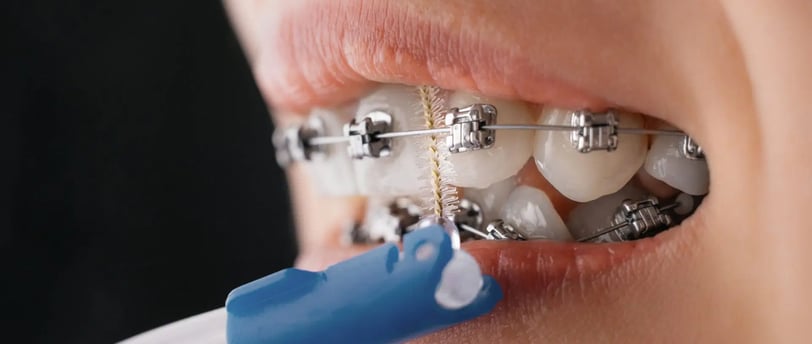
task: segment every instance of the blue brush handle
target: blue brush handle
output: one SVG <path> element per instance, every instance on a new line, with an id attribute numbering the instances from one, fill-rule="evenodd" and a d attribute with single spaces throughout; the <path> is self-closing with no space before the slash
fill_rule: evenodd
<path id="1" fill-rule="evenodd" d="M 434 296 L 444 268 L 453 255 L 450 239 L 441 227 L 433 226 L 415 231 L 405 236 L 402 258 L 395 244 L 387 244 L 356 257 L 332 266 L 321 272 L 310 272 L 292 268 L 286 269 L 236 288 L 230 293 L 226 302 L 228 343 L 235 344 L 262 343 L 382 343 L 399 342 L 448 327 L 490 312 L 502 296 L 501 287 L 489 276 L 483 276 L 483 286 L 472 303 L 457 310 L 447 309 L 438 304 Z M 421 252 L 419 260 L 416 256 L 417 248 L 428 243 L 438 248 Z"/>

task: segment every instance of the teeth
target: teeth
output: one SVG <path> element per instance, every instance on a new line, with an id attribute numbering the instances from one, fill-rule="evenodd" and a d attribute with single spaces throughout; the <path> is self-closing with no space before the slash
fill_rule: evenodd
<path id="1" fill-rule="evenodd" d="M 428 155 L 426 147 L 427 137 L 405 137 L 392 140 L 391 156 L 386 157 L 357 160 L 353 161 L 357 185 L 360 193 L 368 195 L 410 195 L 426 188 L 429 173 L 428 166 Z M 374 110 L 384 110 L 392 116 L 392 131 L 403 131 L 425 129 L 422 113 L 418 112 L 419 99 L 415 87 L 399 85 L 385 85 L 372 93 L 361 99 L 358 106 L 356 118 L 360 119 L 368 113 Z"/>
<path id="2" fill-rule="evenodd" d="M 609 225 L 617 209 L 625 199 L 640 199 L 646 196 L 646 191 L 630 182 L 617 192 L 577 206 L 571 212 L 567 221 L 567 225 L 574 238 L 584 238 L 594 234 L 600 229 Z"/>
<path id="3" fill-rule="evenodd" d="M 334 196 L 344 196 L 357 194 L 357 188 L 352 160 L 348 155 L 343 145 L 327 145 L 320 147 L 327 153 L 315 155 L 310 163 L 305 165 L 308 172 L 316 184 L 317 189 L 324 194 Z M 316 109 L 311 112 L 309 121 L 318 122 L 323 129 L 326 136 L 341 136 L 343 132 L 343 125 L 350 121 L 354 113 L 351 109 L 328 110 L 322 109 Z"/>
<path id="4" fill-rule="evenodd" d="M 654 137 L 649 153 L 646 158 L 644 168 L 651 176 L 662 181 L 671 186 L 688 194 L 695 195 L 703 195 L 708 192 L 709 184 L 709 172 L 707 163 L 704 159 L 694 160 L 686 158 L 682 155 L 683 136 L 668 136 L 662 135 Z"/>
<path id="5" fill-rule="evenodd" d="M 643 187 L 655 196 L 661 199 L 669 198 L 677 195 L 680 191 L 676 189 L 662 181 L 651 176 L 645 169 L 646 168 L 641 168 L 637 174 L 637 179 L 642 187 Z"/>
<path id="6" fill-rule="evenodd" d="M 454 167 L 455 175 L 451 180 L 452 184 L 463 187 L 485 188 L 492 184 L 505 179 L 516 174 L 532 154 L 532 140 L 534 133 L 530 131 L 521 131 L 503 132 L 497 131 L 494 145 L 489 149 L 453 154 L 449 155 L 449 160 Z M 463 107 L 475 103 L 485 103 L 494 105 L 497 109 L 497 124 L 532 124 L 532 115 L 524 103 L 483 97 L 464 92 L 454 92 L 447 102 L 447 107 Z"/>
<path id="7" fill-rule="evenodd" d="M 630 180 L 642 165 L 645 158 L 647 140 L 644 135 L 619 135 L 618 147 L 614 152 L 594 151 L 587 153 L 580 153 L 572 145 L 569 131 L 536 131 L 534 155 L 538 169 L 549 182 L 566 197 L 579 202 L 587 202 L 617 191 Z M 573 111 L 564 109 L 545 107 L 538 124 L 570 125 Z M 618 117 L 620 128 L 643 128 L 642 115 L 620 113 Z"/>
<path id="8" fill-rule="evenodd" d="M 499 211 L 501 206 L 506 203 L 508 197 L 516 187 L 517 181 L 517 177 L 510 177 L 502 181 L 497 182 L 484 189 L 469 188 L 463 189 L 464 197 L 478 204 L 481 208 L 483 215 L 483 223 L 488 223 L 500 217 Z"/>
<path id="9" fill-rule="evenodd" d="M 514 228 L 528 239 L 544 239 L 560 241 L 572 241 L 572 237 L 563 221 L 556 211 L 548 197 L 541 190 L 527 186 L 519 186 L 513 190 L 504 204 L 500 212 L 501 218 L 507 223 L 514 226 Z"/>

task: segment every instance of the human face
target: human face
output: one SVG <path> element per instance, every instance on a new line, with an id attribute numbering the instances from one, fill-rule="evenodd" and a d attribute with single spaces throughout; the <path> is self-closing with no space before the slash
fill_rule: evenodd
<path id="1" fill-rule="evenodd" d="M 812 238 L 804 212 L 812 200 L 812 138 L 805 129 L 812 99 L 812 5 L 807 1 L 630 1 L 559 0 L 338 1 L 226 0 L 226 4 L 263 94 L 280 126 L 317 107 L 334 107 L 353 102 L 382 84 L 432 85 L 523 102 L 571 108 L 622 108 L 673 124 L 703 144 L 710 172 L 711 191 L 688 221 L 655 237 L 631 242 L 597 245 L 478 241 L 463 245 L 478 260 L 484 272 L 494 276 L 505 291 L 505 299 L 489 315 L 421 339 L 431 342 L 697 342 L 768 342 L 801 340 L 811 314 L 812 254 L 806 247 Z M 363 198 L 319 199 L 312 182 L 297 165 L 288 170 L 297 214 L 301 253 L 298 265 L 316 269 L 366 249 L 338 245 L 339 229 L 348 214 L 363 216 Z"/>

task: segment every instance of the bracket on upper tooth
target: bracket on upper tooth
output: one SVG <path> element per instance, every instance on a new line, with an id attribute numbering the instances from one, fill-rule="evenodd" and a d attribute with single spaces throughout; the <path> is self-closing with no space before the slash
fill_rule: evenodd
<path id="1" fill-rule="evenodd" d="M 514 227 L 509 224 L 504 222 L 503 220 L 498 219 L 489 223 L 486 228 L 486 231 L 492 240 L 526 240 L 526 238 L 520 233 L 516 231 Z"/>
<path id="2" fill-rule="evenodd" d="M 310 140 L 324 134 L 324 125 L 320 118 L 313 117 L 304 123 L 282 129 L 277 128 L 272 137 L 272 142 L 275 148 L 276 158 L 277 162 L 280 166 L 285 167 L 296 161 L 302 161 L 311 160 L 314 155 L 324 153 L 322 149 L 318 146 L 309 144 Z"/>
<path id="3" fill-rule="evenodd" d="M 574 113 L 571 120 L 571 125 L 578 128 L 571 133 L 571 141 L 574 147 L 581 153 L 588 153 L 594 150 L 604 150 L 610 152 L 616 150 L 618 143 L 618 121 L 615 115 L 611 110 L 603 113 L 595 113 L 585 110 L 581 110 Z"/>
<path id="4" fill-rule="evenodd" d="M 622 241 L 638 239 L 648 234 L 655 233 L 669 228 L 673 223 L 671 216 L 663 211 L 667 208 L 673 207 L 674 205 L 667 207 L 660 207 L 658 198 L 653 195 L 645 199 L 636 201 L 632 200 L 624 200 L 618 209 L 612 222 L 612 226 L 623 225 L 623 226 L 610 233 L 614 240 Z"/>
<path id="5" fill-rule="evenodd" d="M 701 146 L 691 137 L 686 135 L 683 140 L 682 151 L 683 156 L 689 159 L 693 160 L 704 159 L 705 157 L 704 152 Z"/>
<path id="6" fill-rule="evenodd" d="M 391 154 L 391 138 L 379 138 L 378 135 L 392 131 L 392 116 L 384 111 L 377 110 L 369 113 L 359 119 L 352 119 L 351 122 L 344 126 L 344 134 L 349 137 L 349 144 L 347 148 L 350 156 L 355 159 L 387 157 Z"/>
<path id="7" fill-rule="evenodd" d="M 446 139 L 447 145 L 451 153 L 457 153 L 480 150 L 492 147 L 495 141 L 495 130 L 490 130 L 482 128 L 485 126 L 496 124 L 497 110 L 493 105 L 487 104 L 473 104 L 463 108 L 451 108 L 445 115 L 444 121 L 446 126 L 450 128 L 450 132 Z"/>

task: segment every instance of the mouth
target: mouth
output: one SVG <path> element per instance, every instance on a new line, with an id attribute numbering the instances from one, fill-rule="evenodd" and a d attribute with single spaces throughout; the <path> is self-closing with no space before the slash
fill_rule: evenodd
<path id="1" fill-rule="evenodd" d="M 564 293 L 599 294 L 647 272 L 664 259 L 673 259 L 692 239 L 710 183 L 707 161 L 682 155 L 683 136 L 648 134 L 619 134 L 617 148 L 586 153 L 575 150 L 571 131 L 524 130 L 496 131 L 493 147 L 452 154 L 442 134 L 392 139 L 386 156 L 351 158 L 345 141 L 317 147 L 316 154 L 288 169 L 303 242 L 338 242 L 345 234 L 362 242 L 394 241 L 423 215 L 439 214 L 489 236 L 489 226 L 501 221 L 524 240 L 479 240 L 475 231 L 461 230 L 463 248 L 477 258 L 484 273 L 493 275 L 505 290 L 505 303 L 496 309 L 495 316 L 525 307 L 524 300 L 544 298 L 544 309 L 553 309 L 566 298 L 550 296 Z M 277 110 L 278 127 L 307 128 L 329 138 L 346 135 L 345 126 L 378 110 L 391 115 L 391 133 L 448 127 L 440 120 L 452 110 L 479 104 L 493 105 L 498 111 L 496 124 L 570 126 L 579 110 L 594 114 L 615 113 L 620 128 L 660 131 L 681 130 L 701 143 L 706 133 L 694 123 L 681 80 L 643 62 L 650 58 L 667 63 L 656 49 L 634 49 L 650 43 L 638 27 L 617 22 L 640 22 L 634 13 L 620 13 L 601 4 L 545 2 L 544 11 L 509 7 L 466 6 L 464 2 L 304 1 L 277 12 L 268 36 L 271 43 L 259 52 L 255 65 L 256 79 L 268 102 Z M 644 235 L 630 236 L 600 231 L 618 223 L 617 217 L 624 200 L 641 201 L 655 196 L 660 206 L 675 205 L 667 210 L 672 222 Z M 426 101 L 417 85 L 431 85 L 433 101 Z M 513 21 L 538 25 L 532 30 L 508 23 Z M 432 184 L 433 175 L 439 174 L 442 186 Z M 617 14 L 612 21 L 606 21 L 607 12 Z M 499 324 L 493 317 L 479 322 Z M 436 210 L 436 202 L 451 210 Z M 533 32 L 545 32 L 541 37 L 528 36 Z M 427 125 L 428 116 L 437 123 Z M 438 147 L 442 154 L 431 156 Z"/>

